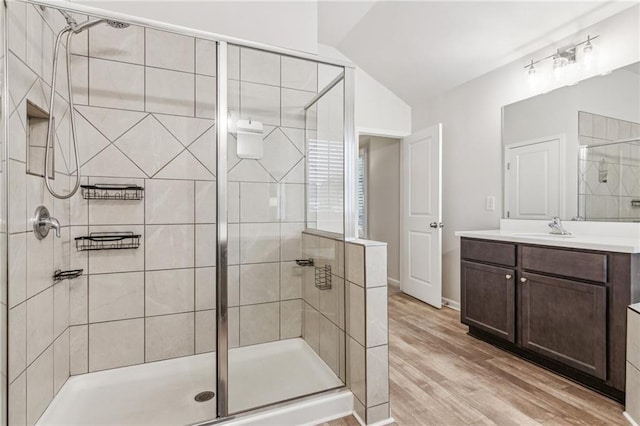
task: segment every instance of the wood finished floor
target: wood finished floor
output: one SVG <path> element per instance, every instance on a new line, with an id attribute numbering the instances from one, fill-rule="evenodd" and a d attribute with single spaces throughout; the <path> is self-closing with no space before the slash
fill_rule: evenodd
<path id="1" fill-rule="evenodd" d="M 459 322 L 459 312 L 446 308 L 438 310 L 401 293 L 389 293 L 390 395 L 392 416 L 399 425 L 627 425 L 622 413 L 623 406 L 582 386 L 467 335 L 467 327 Z M 324 424 L 327 426 L 354 426 L 358 424 L 352 416 Z"/>

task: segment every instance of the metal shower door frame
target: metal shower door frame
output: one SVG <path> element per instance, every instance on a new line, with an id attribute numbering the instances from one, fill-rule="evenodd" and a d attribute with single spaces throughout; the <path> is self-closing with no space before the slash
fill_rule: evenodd
<path id="1" fill-rule="evenodd" d="M 357 225 L 357 176 L 358 146 L 355 134 L 355 69 L 351 67 L 344 67 L 343 71 L 339 74 L 304 105 L 305 129 L 305 146 L 308 141 L 307 126 L 308 111 L 315 105 L 337 85 L 343 83 L 343 200 L 343 234 L 333 232 L 308 228 L 308 204 L 307 195 L 308 184 L 305 182 L 305 231 L 314 234 L 331 238 L 341 238 L 345 241 L 353 240 L 358 238 Z M 307 163 L 305 159 L 305 176 L 308 176 Z"/>
<path id="2" fill-rule="evenodd" d="M 218 41 L 216 50 L 217 60 L 216 81 L 217 91 L 216 126 L 217 138 L 216 149 L 217 153 L 216 166 L 216 184 L 217 212 L 216 225 L 217 229 L 216 248 L 216 330 L 217 334 L 216 357 L 216 402 L 217 418 L 223 418 L 228 416 L 229 410 L 228 352 L 229 348 L 228 341 L 228 187 L 227 183 L 228 173 L 227 166 L 228 130 L 228 103 L 227 99 L 228 89 L 227 68 L 228 56 L 228 43 L 224 41 Z"/>

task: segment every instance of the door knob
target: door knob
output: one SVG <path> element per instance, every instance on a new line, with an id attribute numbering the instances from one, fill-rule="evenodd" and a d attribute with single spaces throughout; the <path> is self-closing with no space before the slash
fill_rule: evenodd
<path id="1" fill-rule="evenodd" d="M 505 278 L 508 280 L 510 280 L 512 277 L 512 275 L 508 274 L 504 276 L 506 277 Z"/>
<path id="2" fill-rule="evenodd" d="M 429 226 L 432 228 L 436 229 L 439 228 L 443 228 L 444 224 L 440 222 L 441 223 L 435 222 L 431 222 Z"/>
<path id="3" fill-rule="evenodd" d="M 523 283 L 527 282 L 527 278 L 522 277 L 521 279 L 520 277 L 520 281 Z"/>

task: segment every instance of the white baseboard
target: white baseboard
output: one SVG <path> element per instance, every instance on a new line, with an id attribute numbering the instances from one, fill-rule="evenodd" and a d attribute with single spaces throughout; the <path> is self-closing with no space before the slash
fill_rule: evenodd
<path id="1" fill-rule="evenodd" d="M 387 280 L 388 284 L 399 288 L 400 286 L 400 281 L 395 279 L 389 278 Z"/>
<path id="2" fill-rule="evenodd" d="M 631 417 L 627 411 L 626 411 L 622 413 L 624 414 L 623 415 L 628 422 L 633 426 L 639 426 L 637 422 Z"/>
<path id="3" fill-rule="evenodd" d="M 458 311 L 460 311 L 460 303 L 447 298 L 442 297 L 442 305 L 451 309 Z"/>

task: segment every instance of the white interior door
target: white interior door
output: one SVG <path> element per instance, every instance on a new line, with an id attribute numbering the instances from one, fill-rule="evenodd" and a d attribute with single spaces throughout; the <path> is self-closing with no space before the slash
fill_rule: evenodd
<path id="1" fill-rule="evenodd" d="M 560 138 L 556 138 L 528 144 L 507 145 L 505 158 L 507 163 L 505 168 L 507 187 L 505 192 L 507 196 L 506 205 L 507 209 L 506 216 L 513 219 L 547 219 L 557 216 L 561 216 L 560 207 L 560 193 L 562 186 L 560 168 Z"/>
<path id="2" fill-rule="evenodd" d="M 401 270 L 401 290 L 406 293 L 435 307 L 440 308 L 442 299 L 442 216 L 441 210 L 442 192 L 441 186 L 442 142 L 442 125 L 439 124 L 402 139 L 402 197 Z"/>

